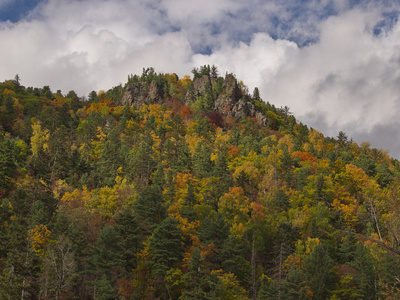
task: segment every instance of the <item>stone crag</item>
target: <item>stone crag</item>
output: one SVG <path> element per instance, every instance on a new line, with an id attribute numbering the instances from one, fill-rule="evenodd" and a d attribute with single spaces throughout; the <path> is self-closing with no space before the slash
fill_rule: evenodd
<path id="1" fill-rule="evenodd" d="M 189 106 L 207 93 L 210 93 L 213 100 L 213 110 L 219 113 L 223 116 L 227 117 L 231 116 L 240 120 L 249 117 L 257 118 L 259 125 L 267 126 L 267 117 L 255 109 L 254 105 L 251 101 L 248 96 L 243 94 L 234 75 L 228 73 L 223 80 L 222 85 L 222 89 L 216 91 L 217 78 L 206 75 L 200 76 L 194 79 L 190 88 L 186 92 L 184 99 L 184 103 Z M 150 83 L 144 82 L 136 82 L 128 85 L 122 99 L 122 104 L 135 105 L 139 107 L 143 104 L 164 104 L 165 100 L 162 96 L 162 88 L 157 86 L 154 80 Z"/>

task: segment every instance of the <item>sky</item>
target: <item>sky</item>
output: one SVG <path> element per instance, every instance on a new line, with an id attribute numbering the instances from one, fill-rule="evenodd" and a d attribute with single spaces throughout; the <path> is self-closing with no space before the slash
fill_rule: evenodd
<path id="1" fill-rule="evenodd" d="M 298 120 L 328 136 L 336 137 L 341 130 L 358 143 L 369 141 L 372 148 L 387 149 L 392 157 L 400 159 L 400 34 L 400 0 L 246 0 L 17 0 L 0 0 L 0 81 L 11 79 L 18 74 L 24 86 L 42 87 L 48 84 L 53 91 L 60 90 L 65 94 L 73 90 L 80 96 L 87 96 L 91 90 L 105 90 L 126 82 L 129 74 L 141 74 L 143 68 L 152 67 L 159 73 L 175 73 L 181 76 L 190 75 L 193 68 L 208 64 L 217 66 L 220 74 L 233 73 L 248 86 L 251 93 L 258 86 L 262 99 L 278 107 L 288 106 Z"/>

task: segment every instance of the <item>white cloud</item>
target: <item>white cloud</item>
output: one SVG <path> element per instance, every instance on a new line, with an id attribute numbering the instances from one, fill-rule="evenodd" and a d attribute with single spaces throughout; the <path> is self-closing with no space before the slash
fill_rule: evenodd
<path id="1" fill-rule="evenodd" d="M 18 72 L 25 86 L 39 86 L 50 85 L 53 90 L 60 89 L 65 93 L 73 89 L 80 95 L 85 95 L 92 90 L 107 89 L 126 81 L 128 74 L 140 74 L 143 67 L 154 67 L 159 72 L 174 72 L 181 76 L 189 74 L 192 68 L 205 64 L 215 64 L 222 74 L 232 72 L 252 89 L 258 85 L 263 99 L 279 106 L 288 105 L 301 121 L 330 135 L 335 135 L 341 130 L 347 132 L 348 136 L 371 141 L 373 147 L 391 148 L 391 154 L 400 158 L 400 145 L 383 136 L 385 131 L 395 134 L 398 126 L 397 117 L 400 111 L 400 26 L 393 18 L 377 37 L 373 27 L 383 19 L 382 12 L 400 8 L 399 4 L 373 1 L 365 1 L 355 5 L 346 0 L 311 0 L 306 2 L 285 4 L 279 1 L 244 1 L 228 0 L 216 1 L 152 0 L 148 1 L 102 0 L 49 0 L 41 3 L 27 18 L 16 23 L 0 23 L 0 66 L 0 79 L 10 79 Z M 400 140 L 398 133 L 394 139 Z"/>

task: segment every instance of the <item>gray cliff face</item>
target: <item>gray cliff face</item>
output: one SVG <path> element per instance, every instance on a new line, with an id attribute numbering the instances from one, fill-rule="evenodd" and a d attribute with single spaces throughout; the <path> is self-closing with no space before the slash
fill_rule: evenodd
<path id="1" fill-rule="evenodd" d="M 237 79 L 231 74 L 227 74 L 224 80 L 223 89 L 225 92 L 220 94 L 216 100 L 214 104 L 214 110 L 225 116 L 231 116 L 239 119 L 243 119 L 247 117 L 254 117 L 258 119 L 258 124 L 266 126 L 267 124 L 267 118 L 261 113 L 255 110 L 254 106 L 242 93 L 238 85 Z"/>
<path id="2" fill-rule="evenodd" d="M 186 93 L 184 99 L 184 103 L 189 106 L 197 100 L 200 96 L 204 96 L 208 91 L 206 90 L 211 88 L 211 91 L 214 103 L 214 110 L 223 116 L 228 117 L 230 116 L 239 119 L 243 119 L 247 117 L 252 117 L 257 118 L 259 125 L 267 125 L 267 118 L 261 113 L 255 110 L 255 107 L 247 96 L 243 95 L 238 85 L 237 79 L 231 74 L 227 74 L 224 79 L 222 85 L 222 91 L 217 92 L 215 89 L 217 83 L 217 79 L 207 75 L 198 77 L 193 81 L 192 86 Z M 122 104 L 136 105 L 138 107 L 144 104 L 149 104 L 153 103 L 162 104 L 163 102 L 162 93 L 153 80 L 150 85 L 144 82 L 137 82 L 128 86 L 122 100 Z"/>
<path id="3" fill-rule="evenodd" d="M 185 100 L 184 101 L 186 105 L 190 105 L 197 100 L 197 98 L 205 94 L 206 92 L 206 87 L 208 83 L 211 87 L 216 81 L 216 79 L 208 76 L 197 77 L 193 82 L 193 86 L 192 89 L 188 90 L 185 96 Z"/>
<path id="4" fill-rule="evenodd" d="M 149 85 L 145 82 L 137 82 L 132 84 L 128 86 L 123 96 L 122 100 L 122 104 L 125 105 L 127 104 L 133 106 L 135 103 L 138 108 L 143 104 L 157 103 L 161 102 L 162 96 L 155 82 L 153 80 Z"/>

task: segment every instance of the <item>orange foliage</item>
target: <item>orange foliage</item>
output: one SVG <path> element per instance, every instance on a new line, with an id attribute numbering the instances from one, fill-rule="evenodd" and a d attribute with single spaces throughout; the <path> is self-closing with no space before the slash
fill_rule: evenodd
<path id="1" fill-rule="evenodd" d="M 172 110 L 175 112 L 173 113 L 180 113 L 180 111 L 183 105 L 181 102 L 175 99 L 173 99 L 167 103 L 166 106 Z"/>
<path id="2" fill-rule="evenodd" d="M 66 103 L 70 102 L 71 100 L 72 99 L 65 98 L 59 95 L 56 95 L 54 100 L 51 103 L 54 108 L 60 108 Z"/>
<path id="3" fill-rule="evenodd" d="M 121 279 L 117 279 L 118 294 L 125 299 L 131 299 L 133 292 L 133 285 L 131 280 Z"/>
<path id="4" fill-rule="evenodd" d="M 303 161 L 308 161 L 317 162 L 317 158 L 315 158 L 312 154 L 307 152 L 296 151 L 292 153 L 292 156 L 295 157 L 297 156 L 298 157 Z"/>
<path id="5" fill-rule="evenodd" d="M 184 120 L 187 120 L 192 118 L 193 116 L 193 109 L 191 107 L 184 105 L 183 105 L 180 110 L 179 113 L 180 117 Z"/>
<path id="6" fill-rule="evenodd" d="M 264 214 L 265 207 L 263 207 L 260 203 L 256 202 L 252 202 L 251 204 L 252 210 L 252 220 L 255 221 L 259 221 L 264 222 L 265 220 L 265 212 Z"/>
<path id="7" fill-rule="evenodd" d="M 240 152 L 241 152 L 241 150 L 238 146 L 234 145 L 232 145 L 227 147 L 227 153 L 228 155 L 233 157 L 234 158 L 238 157 Z"/>

